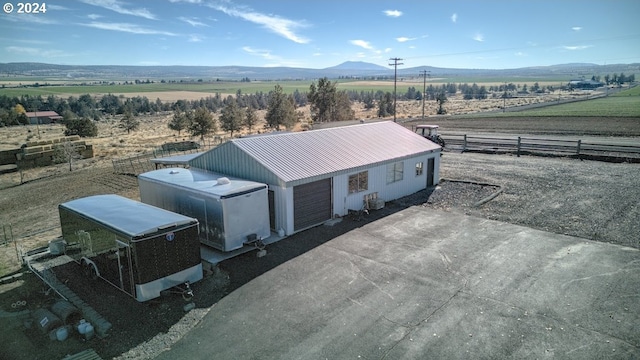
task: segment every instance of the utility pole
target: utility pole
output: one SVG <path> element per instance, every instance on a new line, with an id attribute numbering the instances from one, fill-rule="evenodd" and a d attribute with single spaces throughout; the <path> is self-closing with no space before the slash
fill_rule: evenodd
<path id="1" fill-rule="evenodd" d="M 422 103 L 422 119 L 424 122 L 425 112 L 425 103 L 426 83 L 426 79 L 427 73 L 431 73 L 429 72 L 431 71 L 423 70 L 421 72 L 423 76 L 423 84 Z"/>
<path id="2" fill-rule="evenodd" d="M 506 106 L 507 88 L 507 84 L 505 81 L 504 85 L 503 102 L 503 113 L 506 112 Z"/>
<path id="3" fill-rule="evenodd" d="M 396 122 L 396 103 L 397 97 L 396 93 L 397 83 L 397 66 L 399 65 L 403 65 L 403 63 L 398 62 L 404 59 L 396 58 L 392 58 L 388 60 L 395 62 L 391 64 L 388 65 L 390 66 L 394 66 L 394 122 Z"/>

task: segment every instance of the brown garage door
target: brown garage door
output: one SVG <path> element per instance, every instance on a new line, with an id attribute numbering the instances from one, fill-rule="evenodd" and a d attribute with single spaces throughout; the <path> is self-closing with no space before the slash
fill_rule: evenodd
<path id="1" fill-rule="evenodd" d="M 293 190 L 294 210 L 294 230 L 296 231 L 316 225 L 320 224 L 327 220 L 331 219 L 331 178 L 329 178 L 309 183 L 295 186 Z"/>

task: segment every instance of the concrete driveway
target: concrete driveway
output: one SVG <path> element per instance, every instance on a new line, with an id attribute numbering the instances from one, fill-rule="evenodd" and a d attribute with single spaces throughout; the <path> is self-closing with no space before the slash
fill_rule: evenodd
<path id="1" fill-rule="evenodd" d="M 166 359 L 495 359 L 503 358 L 524 359 L 558 358 L 563 359 L 640 359 L 640 250 L 549 233 L 509 224 L 414 206 L 347 233 L 277 267 L 231 293 L 214 306 L 200 324 L 159 358 Z"/>

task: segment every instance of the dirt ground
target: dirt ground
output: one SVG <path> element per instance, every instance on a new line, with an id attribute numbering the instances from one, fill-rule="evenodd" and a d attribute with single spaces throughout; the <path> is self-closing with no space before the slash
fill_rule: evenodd
<path id="1" fill-rule="evenodd" d="M 99 123 L 99 138 L 91 139 L 97 156 L 74 163 L 74 170 L 69 172 L 66 164 L 25 171 L 22 185 L 18 173 L 0 175 L 0 225 L 8 226 L 17 242 L 0 246 L 0 277 L 15 273 L 16 280 L 0 282 L 0 341 L 4 346 L 0 359 L 57 359 L 92 347 L 104 358 L 148 359 L 175 341 L 214 306 L 219 299 L 257 276 L 302 253 L 362 224 L 411 206 L 425 206 L 518 224 L 547 231 L 640 248 L 640 189 L 637 178 L 640 164 L 617 164 L 560 158 L 545 158 L 444 152 L 441 165 L 441 182 L 439 186 L 387 204 L 384 209 L 373 212 L 361 219 L 346 218 L 334 227 L 319 226 L 269 246 L 267 256 L 258 259 L 252 252 L 224 262 L 201 282 L 194 284 L 196 308 L 188 313 L 183 310 L 184 302 L 179 295 L 170 295 L 149 303 L 139 304 L 103 282 L 92 283 L 78 275 L 73 264 L 56 269 L 56 275 L 114 325 L 108 338 L 86 341 L 73 337 L 64 342 L 53 341 L 33 328 L 28 312 L 52 302 L 56 297 L 33 275 L 21 268 L 16 255 L 16 247 L 26 250 L 45 245 L 50 240 L 60 235 L 57 204 L 88 195 L 114 193 L 139 200 L 136 177 L 113 174 L 112 159 L 150 151 L 165 142 L 191 139 L 168 131 L 166 124 L 171 114 L 141 117 L 141 129 L 128 134 L 116 127 L 117 119 L 108 119 Z M 37 129 L 30 127 L 0 128 L 0 146 L 12 146 L 34 138 Z M 551 127 L 560 132 L 557 124 L 571 124 L 577 128 L 590 128 L 611 119 L 589 118 L 566 119 L 540 123 L 540 128 Z M 512 131 L 519 131 L 516 123 L 529 124 L 527 119 L 486 119 L 466 126 L 498 130 L 507 122 Z M 40 126 L 41 138 L 59 136 L 63 130 L 59 125 Z M 481 206 L 473 205 L 501 189 L 501 195 Z M 417 116 L 420 106 L 403 104 Z M 443 121 L 441 129 L 456 128 Z"/>

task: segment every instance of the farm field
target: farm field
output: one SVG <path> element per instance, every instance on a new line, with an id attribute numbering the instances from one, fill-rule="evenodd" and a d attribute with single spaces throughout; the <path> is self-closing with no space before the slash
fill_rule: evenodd
<path id="1" fill-rule="evenodd" d="M 19 96 L 24 95 L 35 96 L 40 95 L 44 97 L 50 95 L 67 96 L 86 94 L 137 94 L 167 92 L 190 92 L 210 94 L 236 94 L 239 89 L 244 95 L 259 92 L 267 93 L 274 89 L 275 85 L 280 85 L 285 93 L 292 93 L 297 90 L 301 92 L 307 92 L 313 80 L 255 81 L 248 82 L 230 81 L 196 82 L 168 82 L 162 83 L 156 80 L 152 83 L 133 83 L 125 84 L 121 81 L 105 81 L 105 84 L 76 84 L 51 81 L 50 84 L 56 86 L 22 87 L 13 87 L 20 85 L 47 84 L 46 80 L 39 81 L 31 79 L 23 82 L 10 81 L 0 81 L 7 87 L 0 89 L 0 93 L 9 96 Z M 568 79 L 530 79 L 516 78 L 503 80 L 479 78 L 429 78 L 425 85 L 438 86 L 449 83 L 461 84 L 465 83 L 489 86 L 510 83 L 518 85 L 531 85 L 537 81 L 541 87 L 549 85 L 557 87 Z M 394 86 L 393 80 L 368 81 L 339 79 L 335 81 L 339 90 L 393 92 Z M 418 90 L 422 89 L 424 84 L 422 77 L 414 77 L 410 78 L 400 78 L 397 83 L 398 92 L 404 92 L 410 87 L 414 87 Z M 153 100 L 156 98 L 146 95 L 141 95 Z"/>
<path id="2" fill-rule="evenodd" d="M 585 116 L 608 117 L 640 117 L 640 96 L 636 95 L 630 95 L 624 96 L 624 92 L 619 96 L 614 95 L 609 97 L 594 99 L 587 101 L 574 102 L 515 112 L 503 113 L 499 113 L 490 116 L 506 116 L 510 117 L 517 116 L 527 117 L 534 116 L 540 117 L 549 116 Z"/>

